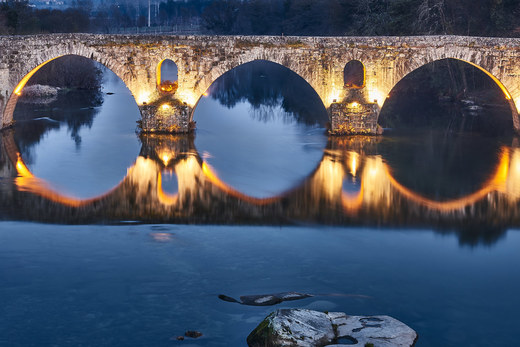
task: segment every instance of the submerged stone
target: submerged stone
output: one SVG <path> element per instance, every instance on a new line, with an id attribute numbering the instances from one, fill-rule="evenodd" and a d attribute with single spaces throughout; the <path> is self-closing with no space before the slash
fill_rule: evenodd
<path id="1" fill-rule="evenodd" d="M 202 336 L 203 334 L 201 332 L 195 331 L 189 330 L 191 331 L 186 331 L 185 334 L 186 337 L 194 338 L 198 338 Z"/>
<path id="2" fill-rule="evenodd" d="M 224 301 L 237 303 L 245 305 L 256 306 L 268 306 L 275 305 L 281 303 L 285 301 L 289 301 L 298 300 L 306 298 L 313 297 L 313 295 L 309 294 L 300 293 L 294 292 L 284 292 L 280 293 L 270 294 L 256 295 L 252 295 L 240 296 L 240 301 L 228 296 L 222 294 L 217 297 Z"/>
<path id="3" fill-rule="evenodd" d="M 299 346 L 306 347 L 337 346 L 363 346 L 371 344 L 384 347 L 397 346 L 402 347 L 414 345 L 417 339 L 417 333 L 405 324 L 389 316 L 350 316 L 340 312 L 324 313 L 316 311 L 301 309 L 280 309 L 270 314 L 247 338 L 247 342 L 250 347 L 271 346 Z"/>

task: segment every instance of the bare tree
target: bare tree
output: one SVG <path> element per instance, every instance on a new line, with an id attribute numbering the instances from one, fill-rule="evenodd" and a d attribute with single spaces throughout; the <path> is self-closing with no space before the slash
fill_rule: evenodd
<path id="1" fill-rule="evenodd" d="M 415 33 L 426 34 L 448 34 L 448 24 L 446 19 L 445 10 L 446 7 L 445 0 L 423 0 L 417 10 L 417 18 L 414 24 Z"/>

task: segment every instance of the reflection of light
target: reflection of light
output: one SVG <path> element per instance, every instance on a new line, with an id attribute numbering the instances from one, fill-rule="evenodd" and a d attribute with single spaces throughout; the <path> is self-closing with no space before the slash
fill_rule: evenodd
<path id="1" fill-rule="evenodd" d="M 490 193 L 494 191 L 503 191 L 507 182 L 509 167 L 509 151 L 503 148 L 500 160 L 494 175 L 477 191 L 462 198 L 441 202 L 431 200 L 420 195 L 401 185 L 391 174 L 390 168 L 385 164 L 383 164 L 384 173 L 389 182 L 403 195 L 407 198 L 415 202 L 440 211 L 450 211 L 464 208 L 465 207 L 471 205 L 484 198 Z"/>
<path id="2" fill-rule="evenodd" d="M 520 149 L 516 148 L 512 150 L 510 167 L 510 171 L 507 179 L 505 191 L 509 199 L 515 200 L 520 198 Z"/>
<path id="3" fill-rule="evenodd" d="M 46 199 L 68 206 L 77 207 L 87 204 L 111 193 L 109 192 L 100 197 L 83 200 L 71 197 L 68 197 L 50 188 L 47 182 L 36 177 L 32 174 L 23 161 L 19 153 L 17 153 L 16 169 L 19 177 L 14 180 L 19 191 L 27 191 L 41 196 Z"/>
<path id="4" fill-rule="evenodd" d="M 155 242 L 170 242 L 172 239 L 172 235 L 169 233 L 152 233 L 149 235 L 151 235 Z"/>
<path id="5" fill-rule="evenodd" d="M 166 155 L 161 156 L 163 157 L 161 158 L 165 166 L 167 166 L 170 159 L 170 157 L 169 156 L 165 154 Z"/>
<path id="6" fill-rule="evenodd" d="M 318 194 L 322 195 L 329 201 L 337 201 L 342 191 L 342 187 L 344 176 L 344 165 L 340 160 L 335 160 L 330 156 L 325 156 L 321 162 L 319 167 L 313 176 L 313 180 L 317 182 L 317 186 L 319 190 Z"/>
<path id="7" fill-rule="evenodd" d="M 31 178 L 34 176 L 33 175 L 26 166 L 22 160 L 20 155 L 21 154 L 17 153 L 18 159 L 17 158 L 16 168 L 19 176 L 27 178 Z"/>
<path id="8" fill-rule="evenodd" d="M 356 175 L 358 163 L 358 160 L 359 154 L 355 152 L 351 152 L 349 153 L 350 157 L 350 164 L 349 162 L 350 169 L 350 173 L 355 177 Z"/>
<path id="9" fill-rule="evenodd" d="M 203 95 L 205 97 L 209 96 L 209 93 L 208 92 L 204 92 Z"/>
<path id="10" fill-rule="evenodd" d="M 171 149 L 165 148 L 161 148 L 163 149 L 156 149 L 156 153 L 157 155 L 162 161 L 165 166 L 168 166 L 168 164 L 170 161 L 172 159 L 176 157 L 175 151 L 174 151 Z"/>
<path id="11" fill-rule="evenodd" d="M 172 195 L 165 192 L 164 191 L 162 187 L 162 175 L 159 171 L 157 178 L 157 194 L 159 201 L 163 204 L 168 206 L 172 205 L 176 203 L 178 199 L 178 194 L 176 194 Z"/>
<path id="12" fill-rule="evenodd" d="M 270 204 L 279 200 L 279 197 L 267 198 L 255 198 L 242 193 L 229 186 L 225 183 L 221 181 L 219 177 L 215 174 L 211 167 L 203 161 L 202 166 L 202 170 L 205 176 L 214 184 L 219 188 L 228 194 L 252 204 L 259 205 L 263 205 Z"/>

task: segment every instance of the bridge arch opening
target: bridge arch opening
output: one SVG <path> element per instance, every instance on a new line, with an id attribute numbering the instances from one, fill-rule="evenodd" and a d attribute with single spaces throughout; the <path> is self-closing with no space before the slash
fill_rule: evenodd
<path id="1" fill-rule="evenodd" d="M 518 112 L 510 93 L 504 85 L 494 76 L 490 72 L 475 64 L 461 59 L 447 58 L 433 61 L 418 68 L 405 75 L 391 90 L 383 106 L 378 119 L 381 126 L 388 129 L 436 128 L 455 133 L 466 132 L 478 132 L 489 135 L 511 134 L 519 128 Z"/>
<path id="2" fill-rule="evenodd" d="M 133 96 L 124 83 L 114 72 L 91 58 L 73 54 L 66 54 L 40 64 L 20 81 L 11 97 L 12 107 L 9 111 L 11 119 L 17 121 L 14 125 L 14 138 L 22 158 L 35 176 L 62 191 L 81 199 L 91 199 L 101 195 L 117 186 L 135 160 L 135 156 L 139 151 L 139 142 L 133 137 L 127 136 L 135 133 L 135 122 L 140 119 L 140 112 Z M 51 157 L 53 165 L 48 164 Z"/>
<path id="3" fill-rule="evenodd" d="M 346 88 L 363 88 L 365 85 L 365 78 L 366 72 L 364 64 L 358 60 L 352 60 L 347 63 L 344 68 L 343 74 L 344 86 Z"/>
<path id="4" fill-rule="evenodd" d="M 82 53 L 65 53 L 44 61 L 38 64 L 24 75 L 20 76 L 20 79 L 17 85 L 15 86 L 10 95 L 6 92 L 9 96 L 6 102 L 3 114 L 0 115 L 0 128 L 5 128 L 14 124 L 13 119 L 13 115 L 18 101 L 22 95 L 23 89 L 29 82 L 33 76 L 45 66 L 52 62 L 59 61 L 63 58 L 72 57 L 81 59 L 85 59 L 99 64 L 113 73 L 124 83 L 127 91 L 129 87 L 126 82 L 121 76 L 123 76 L 121 69 L 116 65 L 118 64 L 109 59 L 94 54 L 86 55 Z M 134 91 L 130 91 L 134 97 L 135 104 L 137 105 L 137 94 L 134 94 Z"/>
<path id="5" fill-rule="evenodd" d="M 313 172 L 321 160 L 326 143 L 325 127 L 328 120 L 328 114 L 319 95 L 302 77 L 283 65 L 265 60 L 255 60 L 235 67 L 217 78 L 200 99 L 193 113 L 193 120 L 197 122 L 197 134 L 195 138 L 195 145 L 207 168 L 233 189 L 246 195 L 257 198 L 270 198 L 281 195 L 291 189 Z"/>
<path id="6" fill-rule="evenodd" d="M 163 59 L 157 66 L 157 72 L 156 70 L 157 78 L 157 86 L 159 91 L 163 93 L 170 93 L 172 94 L 176 92 L 178 88 L 178 68 L 175 62 L 169 59 Z"/>

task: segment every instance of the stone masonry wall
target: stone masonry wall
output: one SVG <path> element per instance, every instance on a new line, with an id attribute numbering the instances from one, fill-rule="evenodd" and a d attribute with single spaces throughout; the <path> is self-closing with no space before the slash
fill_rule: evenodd
<path id="1" fill-rule="evenodd" d="M 34 68 L 52 59 L 69 54 L 80 55 L 97 61 L 109 68 L 121 78 L 133 94 L 138 105 L 148 104 L 158 97 L 156 92 L 157 86 L 156 69 L 163 59 L 170 59 L 177 64 L 179 88 L 171 100 L 187 104 L 192 110 L 200 97 L 217 78 L 234 67 L 258 59 L 267 60 L 283 65 L 298 74 L 312 86 L 328 109 L 335 99 L 341 103 L 347 92 L 344 88 L 343 71 L 345 64 L 352 60 L 360 60 L 366 68 L 365 94 L 368 100 L 382 106 L 391 89 L 407 74 L 424 65 L 436 60 L 450 58 L 462 60 L 485 70 L 503 85 L 512 101 L 513 117 L 516 130 L 520 130 L 516 106 L 520 101 L 520 39 L 443 36 L 399 37 L 338 37 L 220 36 L 120 35 L 72 34 L 50 34 L 23 36 L 0 36 L 0 92 L 8 101 L 0 102 L 0 111 L 2 115 L 1 128 L 11 124 L 16 98 L 10 98 L 16 86 Z"/>

